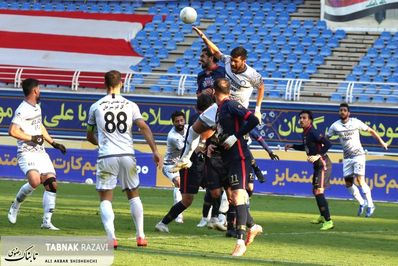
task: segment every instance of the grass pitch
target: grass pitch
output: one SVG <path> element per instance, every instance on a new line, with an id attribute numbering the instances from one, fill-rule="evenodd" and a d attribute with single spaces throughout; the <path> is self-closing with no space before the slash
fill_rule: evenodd
<path id="1" fill-rule="evenodd" d="M 137 248 L 134 235 L 135 231 L 125 194 L 119 188 L 115 190 L 113 205 L 115 213 L 116 234 L 119 239 L 119 248 L 115 253 L 114 265 L 267 265 L 398 265 L 398 204 L 386 203 L 376 203 L 377 208 L 373 218 L 356 217 L 357 205 L 354 201 L 328 200 L 335 225 L 335 229 L 325 232 L 319 231 L 319 225 L 313 225 L 308 222 L 318 216 L 315 200 L 311 198 L 297 198 L 273 196 L 253 195 L 251 202 L 251 212 L 256 222 L 263 226 L 264 234 L 257 237 L 242 258 L 232 258 L 230 254 L 236 241 L 225 237 L 222 232 L 196 227 L 201 217 L 201 207 L 204 193 L 199 193 L 193 204 L 184 214 L 184 224 L 171 223 L 169 227 L 171 232 L 167 234 L 155 232 L 154 226 L 172 206 L 172 190 L 141 189 L 141 197 L 144 205 L 145 219 L 145 231 L 150 245 L 145 248 Z M 0 180 L 0 235 L 35 235 L 96 236 L 105 234 L 98 212 L 98 198 L 94 185 L 72 184 L 59 184 L 56 210 L 52 222 L 62 230 L 55 232 L 40 229 L 42 213 L 42 186 L 33 193 L 22 206 L 16 225 L 9 224 L 6 216 L 11 202 L 23 182 Z"/>

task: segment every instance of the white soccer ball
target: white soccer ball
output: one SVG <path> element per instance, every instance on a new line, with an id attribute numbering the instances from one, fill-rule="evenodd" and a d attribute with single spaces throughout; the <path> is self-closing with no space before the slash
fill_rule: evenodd
<path id="1" fill-rule="evenodd" d="M 89 184 L 90 185 L 94 183 L 92 178 L 88 178 L 85 180 L 85 184 Z"/>
<path id="2" fill-rule="evenodd" d="M 195 9 L 191 7 L 186 7 L 182 9 L 180 13 L 180 19 L 186 24 L 191 24 L 195 22 L 197 18 L 197 13 Z"/>

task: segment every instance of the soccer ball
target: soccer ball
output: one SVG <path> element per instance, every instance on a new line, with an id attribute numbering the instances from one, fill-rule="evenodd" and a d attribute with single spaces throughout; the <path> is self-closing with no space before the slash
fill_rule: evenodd
<path id="1" fill-rule="evenodd" d="M 89 185 L 93 184 L 93 179 L 92 178 L 88 178 L 85 180 L 85 184 L 89 184 Z"/>
<path id="2" fill-rule="evenodd" d="M 180 19 L 186 24 L 191 24 L 195 22 L 197 18 L 197 13 L 195 9 L 191 7 L 186 7 L 182 9 L 180 13 Z"/>

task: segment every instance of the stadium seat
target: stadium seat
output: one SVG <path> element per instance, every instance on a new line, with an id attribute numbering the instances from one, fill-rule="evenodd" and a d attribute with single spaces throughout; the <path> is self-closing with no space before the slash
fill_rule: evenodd
<path id="1" fill-rule="evenodd" d="M 384 103 L 385 99 L 384 96 L 378 95 L 376 95 L 372 97 L 372 103 L 377 103 L 381 104 L 379 103 Z"/>
<path id="2" fill-rule="evenodd" d="M 318 48 L 315 46 L 313 45 L 309 47 L 308 48 L 306 52 L 308 55 L 314 56 L 318 54 Z"/>
<path id="3" fill-rule="evenodd" d="M 300 63 L 304 65 L 309 64 L 311 62 L 311 58 L 309 54 L 305 54 L 301 55 L 301 56 L 299 60 Z"/>
<path id="4" fill-rule="evenodd" d="M 327 29 L 323 31 L 321 35 L 321 37 L 325 38 L 325 40 L 327 40 L 333 36 L 333 32 L 329 29 Z"/>
<path id="5" fill-rule="evenodd" d="M 336 38 L 340 40 L 344 38 L 345 38 L 346 32 L 344 30 L 340 29 L 338 30 L 336 30 L 335 35 Z"/>
<path id="6" fill-rule="evenodd" d="M 297 62 L 297 55 L 292 53 L 290 54 L 289 54 L 286 60 L 287 63 L 292 64 L 296 62 Z"/>
<path id="7" fill-rule="evenodd" d="M 363 103 L 367 103 L 370 102 L 370 96 L 366 95 L 359 95 L 357 98 L 357 102 Z"/>
<path id="8" fill-rule="evenodd" d="M 380 39 L 385 41 L 389 41 L 391 38 L 392 37 L 390 32 L 386 31 L 383 31 L 380 35 Z"/>
<path id="9" fill-rule="evenodd" d="M 332 93 L 330 97 L 330 100 L 336 102 L 341 102 L 343 101 L 343 97 L 342 94 L 338 93 Z"/>

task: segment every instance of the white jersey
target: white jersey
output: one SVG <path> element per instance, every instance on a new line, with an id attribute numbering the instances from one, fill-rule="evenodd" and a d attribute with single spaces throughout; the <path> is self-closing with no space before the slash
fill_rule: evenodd
<path id="1" fill-rule="evenodd" d="M 116 155 L 130 155 L 134 154 L 132 131 L 133 122 L 138 119 L 142 119 L 142 118 L 139 108 L 135 103 L 128 100 L 121 95 L 115 94 L 117 95 L 107 95 L 99 100 L 90 107 L 88 122 L 89 125 L 97 126 L 98 133 L 99 158 L 108 157 Z"/>
<path id="2" fill-rule="evenodd" d="M 257 71 L 250 66 L 246 65 L 246 70 L 241 73 L 233 73 L 230 64 L 231 60 L 231 56 L 222 54 L 221 61 L 225 63 L 226 78 L 230 81 L 231 85 L 231 92 L 232 98 L 238 101 L 246 108 L 248 108 L 250 98 L 254 89 L 259 87 L 263 82 L 262 77 Z"/>
<path id="3" fill-rule="evenodd" d="M 211 128 L 215 129 L 216 125 L 216 116 L 218 108 L 218 106 L 215 102 L 214 104 L 207 108 L 204 112 L 200 114 L 199 119 L 201 121 L 209 128 Z"/>
<path id="4" fill-rule="evenodd" d="M 41 125 L 42 123 L 42 115 L 40 105 L 36 104 L 37 105 L 32 105 L 24 100 L 16 110 L 13 118 L 11 123 L 18 125 L 23 132 L 29 135 L 42 135 Z M 44 145 L 39 145 L 29 141 L 18 140 L 17 143 L 18 150 L 17 148 L 18 153 L 31 152 L 45 152 Z"/>
<path id="5" fill-rule="evenodd" d="M 182 132 L 177 132 L 174 126 L 169 132 L 167 138 L 167 149 L 166 154 L 164 158 L 164 164 L 173 164 L 174 166 L 175 161 L 180 157 L 182 150 L 184 146 L 185 138 L 187 131 L 188 125 L 184 125 L 184 128 Z"/>
<path id="6" fill-rule="evenodd" d="M 349 118 L 346 124 L 339 120 L 333 123 L 329 129 L 328 134 L 329 137 L 335 135 L 339 136 L 340 142 L 343 148 L 344 158 L 353 158 L 357 156 L 365 154 L 364 150 L 360 141 L 360 130 L 366 131 L 369 127 L 358 119 L 354 118 Z"/>

